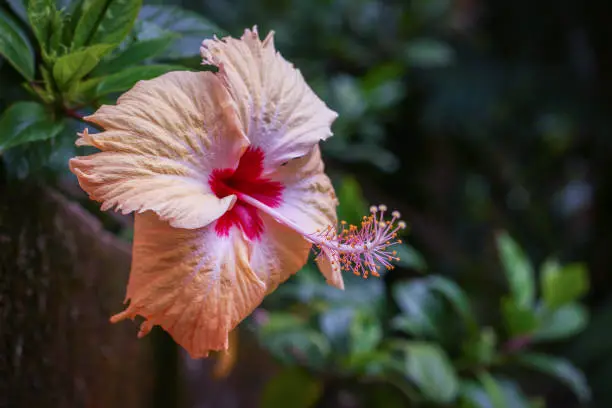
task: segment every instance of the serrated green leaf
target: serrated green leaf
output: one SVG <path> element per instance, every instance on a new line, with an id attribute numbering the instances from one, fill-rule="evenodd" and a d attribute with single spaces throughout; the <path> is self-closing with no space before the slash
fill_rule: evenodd
<path id="1" fill-rule="evenodd" d="M 56 57 L 58 55 L 64 55 L 68 49 L 63 44 L 64 26 L 64 22 L 65 18 L 60 11 L 56 11 L 53 15 L 50 23 L 51 27 L 51 35 L 48 41 L 48 52 L 52 57 Z"/>
<path id="2" fill-rule="evenodd" d="M 171 34 L 166 36 L 150 40 L 140 41 L 133 43 L 120 53 L 112 58 L 99 64 L 94 71 L 93 75 L 98 76 L 111 73 L 116 73 L 123 69 L 137 64 L 147 59 L 152 58 L 162 53 L 174 41 L 176 37 Z"/>
<path id="3" fill-rule="evenodd" d="M 511 336 L 518 336 L 532 333 L 536 329 L 538 324 L 537 317 L 534 310 L 529 307 L 522 306 L 516 303 L 516 299 L 507 297 L 502 299 L 501 305 L 502 307 L 502 313 L 505 325 L 508 331 Z"/>
<path id="4" fill-rule="evenodd" d="M 540 320 L 539 327 L 533 335 L 533 339 L 542 341 L 557 340 L 567 338 L 575 335 L 582 331 L 588 324 L 589 313 L 587 308 L 578 303 L 570 303 L 552 311 L 546 310 Z"/>
<path id="5" fill-rule="evenodd" d="M 115 92 L 122 92 L 134 86 L 137 81 L 151 79 L 171 71 L 184 70 L 184 67 L 169 65 L 147 65 L 128 68 L 115 74 L 103 78 L 96 87 L 96 94 L 100 96 Z"/>
<path id="6" fill-rule="evenodd" d="M 84 46 L 99 44 L 113 44 L 117 45 L 125 38 L 132 28 L 142 5 L 142 0 L 86 0 L 83 5 L 81 16 L 77 23 L 74 34 L 72 46 L 74 50 Z"/>
<path id="7" fill-rule="evenodd" d="M 61 132 L 64 127 L 64 122 L 54 122 L 43 105 L 33 102 L 18 102 L 9 107 L 0 118 L 0 152 L 19 145 L 31 142 L 49 139 L 54 137 Z"/>
<path id="8" fill-rule="evenodd" d="M 215 34 L 220 37 L 226 33 L 210 21 L 198 14 L 175 6 L 151 5 L 146 5 L 142 7 L 139 16 L 139 20 L 144 23 L 145 31 L 141 33 L 141 39 L 147 39 L 156 38 L 161 33 L 173 33 L 179 36 L 163 55 L 167 58 L 172 59 L 186 58 L 199 55 L 200 46 L 203 39 L 212 37 Z"/>
<path id="9" fill-rule="evenodd" d="M 31 82 L 34 77 L 34 51 L 24 31 L 19 27 L 18 23 L 11 18 L 7 13 L 0 9 L 0 54 L 24 77 Z"/>
<path id="10" fill-rule="evenodd" d="M 308 408 L 313 406 L 322 394 L 322 385 L 318 380 L 302 370 L 297 368 L 290 368 L 280 372 L 267 383 L 262 394 L 262 400 L 260 406 L 263 408 L 282 408 L 286 407 L 288 403 L 293 407 L 298 408 Z"/>
<path id="11" fill-rule="evenodd" d="M 54 0 L 29 0 L 27 3 L 27 12 L 30 25 L 42 49 L 43 58 L 46 58 L 48 54 L 50 40 L 53 36 L 56 23 L 60 17 L 60 12 L 58 11 Z"/>
<path id="12" fill-rule="evenodd" d="M 526 353 L 521 355 L 517 358 L 517 362 L 525 366 L 553 377 L 557 379 L 571 389 L 581 402 L 588 402 L 591 398 L 591 391 L 589 386 L 583 373 L 570 362 L 564 359 L 547 355 L 534 353 Z"/>
<path id="13" fill-rule="evenodd" d="M 501 232 L 497 234 L 496 241 L 499 254 L 510 288 L 511 294 L 519 307 L 524 309 L 533 305 L 535 300 L 535 290 L 534 273 L 531 263 L 517 243 L 505 232 Z"/>
<path id="14" fill-rule="evenodd" d="M 587 293 L 589 289 L 589 279 L 586 267 L 582 264 L 572 264 L 560 267 L 555 262 L 546 262 L 542 269 L 541 274 L 542 297 L 547 308 L 554 309 L 573 301 L 576 300 Z"/>
<path id="15" fill-rule="evenodd" d="M 419 388 L 428 400 L 439 403 L 450 403 L 455 399 L 458 391 L 458 378 L 452 365 L 445 352 L 437 345 L 432 343 L 416 342 L 406 342 L 405 350 L 406 354 L 405 373 Z"/>
<path id="16" fill-rule="evenodd" d="M 98 44 L 60 57 L 55 63 L 53 67 L 53 75 L 57 84 L 60 89 L 65 90 L 91 72 L 99 62 L 101 57 L 110 50 L 114 46 L 106 44 Z"/>

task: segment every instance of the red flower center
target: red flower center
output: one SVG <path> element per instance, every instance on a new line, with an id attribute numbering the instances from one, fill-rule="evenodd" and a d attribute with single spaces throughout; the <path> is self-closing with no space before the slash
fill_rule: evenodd
<path id="1" fill-rule="evenodd" d="M 241 193 L 249 196 L 272 208 L 278 207 L 282 202 L 283 185 L 279 182 L 273 181 L 262 177 L 263 169 L 264 154 L 261 149 L 249 147 L 242 156 L 236 169 L 214 169 L 209 178 L 209 184 L 213 193 L 218 197 L 222 198 L 232 194 Z M 244 202 L 239 197 L 233 208 L 217 220 L 214 231 L 220 236 L 227 236 L 232 226 L 239 226 L 247 237 L 252 240 L 256 239 L 263 233 L 263 222 L 256 208 Z"/>

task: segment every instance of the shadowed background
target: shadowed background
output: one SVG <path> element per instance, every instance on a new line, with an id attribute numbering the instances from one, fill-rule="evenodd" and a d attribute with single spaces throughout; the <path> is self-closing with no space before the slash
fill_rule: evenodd
<path id="1" fill-rule="evenodd" d="M 149 55 L 137 64 L 173 64 L 200 70 L 198 51 L 200 40 L 217 32 L 237 36 L 256 23 L 262 36 L 274 29 L 277 49 L 300 69 L 317 94 L 340 115 L 333 127 L 335 136 L 322 145 L 323 156 L 341 202 L 340 218 L 356 222 L 370 204 L 382 203 L 399 211 L 410 226 L 399 267 L 378 280 L 348 277 L 346 293 L 326 288 L 311 263 L 266 300 L 260 309 L 242 324 L 231 357 L 192 361 L 161 330 L 155 329 L 147 339 L 136 340 L 136 323 L 109 324 L 108 317 L 121 309 L 130 260 L 131 218 L 102 212 L 79 190 L 65 163 L 74 153 L 75 132 L 83 126 L 71 113 L 86 114 L 100 103 L 114 103 L 118 88 L 59 113 L 66 126 L 44 141 L 20 145 L 1 153 L 0 199 L 0 405 L 5 395 L 7 406 L 106 407 L 404 407 L 608 407 L 612 402 L 612 278 L 609 272 L 612 243 L 612 105 L 611 2 L 601 1 L 388 0 L 173 0 L 145 2 L 129 38 L 133 44 L 174 34 L 162 51 Z M 581 271 L 566 286 L 586 286 L 557 317 L 539 315 L 541 303 L 533 304 L 533 312 L 503 306 L 509 292 L 534 289 L 547 304 L 543 263 L 552 257 Z M 0 58 L 0 113 L 18 100 L 30 100 L 13 65 Z M 553 364 L 544 376 L 546 363 L 524 356 L 540 369 L 522 369 L 509 363 L 523 352 L 552 355 L 584 372 L 585 378 L 563 365 Z M 11 0 L 0 7 L 31 38 L 22 0 Z M 513 271 L 524 267 L 533 271 L 534 284 L 512 284 Z M 434 296 L 432 276 L 457 285 Z M 124 68 L 123 63 L 104 68 L 112 74 Z M 59 6 L 69 9 L 74 2 L 58 0 Z M 543 318 L 550 330 L 542 335 Z"/>

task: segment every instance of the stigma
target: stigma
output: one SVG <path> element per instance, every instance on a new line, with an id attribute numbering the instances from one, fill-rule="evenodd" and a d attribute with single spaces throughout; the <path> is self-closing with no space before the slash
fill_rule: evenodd
<path id="1" fill-rule="evenodd" d="M 320 251 L 318 256 L 328 256 L 333 257 L 343 270 L 352 272 L 357 275 L 367 278 L 371 275 L 379 278 L 382 270 L 394 270 L 393 262 L 400 261 L 396 251 L 393 247 L 402 243 L 401 239 L 398 239 L 398 233 L 406 227 L 406 223 L 400 220 L 400 215 L 399 211 L 392 211 L 390 220 L 385 215 L 388 208 L 384 205 L 370 207 L 370 215 L 362 218 L 360 226 L 348 224 L 342 220 L 337 228 L 330 226 L 326 229 L 318 232 L 310 239 Z"/>

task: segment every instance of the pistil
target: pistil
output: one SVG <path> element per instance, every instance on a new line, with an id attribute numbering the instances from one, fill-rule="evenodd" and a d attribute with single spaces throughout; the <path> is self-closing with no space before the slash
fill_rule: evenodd
<path id="1" fill-rule="evenodd" d="M 400 260 L 396 251 L 389 248 L 402 243 L 401 239 L 397 239 L 398 232 L 406 227 L 405 223 L 399 220 L 400 214 L 396 211 L 392 212 L 392 220 L 385 220 L 386 206 L 382 205 L 370 208 L 371 215 L 363 217 L 360 228 L 354 225 L 347 226 L 345 222 L 341 222 L 339 228 L 331 225 L 321 231 L 307 231 L 301 226 L 272 208 L 247 194 L 235 191 L 238 199 L 273 217 L 276 221 L 283 224 L 297 232 L 321 250 L 320 256 L 328 256 L 332 258 L 332 262 L 337 262 L 342 269 L 351 271 L 366 278 L 370 275 L 379 276 L 381 267 L 390 270 L 394 268 L 391 262 Z"/>

